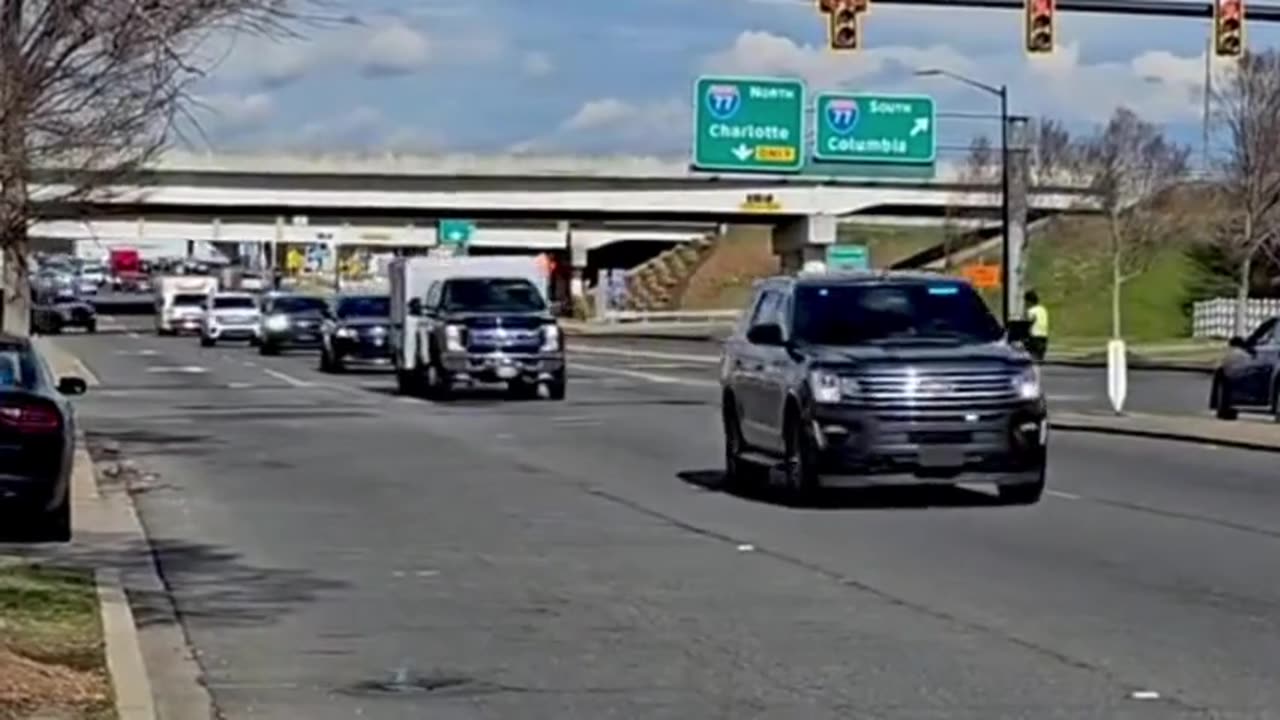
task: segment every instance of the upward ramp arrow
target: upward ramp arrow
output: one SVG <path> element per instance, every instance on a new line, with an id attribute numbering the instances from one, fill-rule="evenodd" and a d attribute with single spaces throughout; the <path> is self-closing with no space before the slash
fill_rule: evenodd
<path id="1" fill-rule="evenodd" d="M 931 123 L 930 119 L 926 117 L 927 118 L 916 118 L 909 134 L 911 138 L 920 134 L 928 132 Z"/>

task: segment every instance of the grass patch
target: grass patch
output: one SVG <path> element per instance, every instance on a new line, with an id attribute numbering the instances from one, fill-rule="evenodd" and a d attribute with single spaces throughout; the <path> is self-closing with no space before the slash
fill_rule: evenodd
<path id="1" fill-rule="evenodd" d="M 109 720 L 116 717 L 107 673 L 95 585 L 91 572 L 48 568 L 19 564 L 0 567 L 0 720 L 20 720 L 32 717 L 65 718 L 69 720 Z"/>
<path id="2" fill-rule="evenodd" d="M 867 246 L 871 266 L 877 268 L 885 268 L 914 255 L 942 243 L 944 239 L 942 227 L 857 224 L 839 225 L 837 241 L 840 244 L 863 244 Z"/>

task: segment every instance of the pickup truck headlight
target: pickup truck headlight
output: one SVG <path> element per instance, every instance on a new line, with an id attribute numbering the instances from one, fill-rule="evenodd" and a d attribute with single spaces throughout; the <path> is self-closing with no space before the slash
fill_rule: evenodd
<path id="1" fill-rule="evenodd" d="M 349 327 L 338 327 L 334 333 L 336 337 L 349 339 L 356 337 L 356 331 Z"/>
<path id="2" fill-rule="evenodd" d="M 815 370 L 810 372 L 808 380 L 813 398 L 817 403 L 839 403 L 843 395 L 841 377 L 829 371 Z"/>
<path id="3" fill-rule="evenodd" d="M 560 329 L 555 324 L 544 326 L 542 330 L 543 336 L 543 342 L 540 351 L 544 353 L 549 353 L 558 352 L 561 348 L 561 336 Z"/>
<path id="4" fill-rule="evenodd" d="M 445 337 L 446 351 L 451 352 L 465 352 L 465 347 L 462 341 L 463 327 L 459 325 L 451 325 L 445 326 Z"/>
<path id="5" fill-rule="evenodd" d="M 1042 398 L 1042 390 L 1038 368 L 1032 367 L 1024 370 L 1018 375 L 1013 380 L 1014 387 L 1021 399 L 1026 400 L 1034 400 Z"/>
<path id="6" fill-rule="evenodd" d="M 264 324 L 267 330 L 279 332 L 288 329 L 288 317 L 283 315 L 271 315 L 265 319 Z"/>

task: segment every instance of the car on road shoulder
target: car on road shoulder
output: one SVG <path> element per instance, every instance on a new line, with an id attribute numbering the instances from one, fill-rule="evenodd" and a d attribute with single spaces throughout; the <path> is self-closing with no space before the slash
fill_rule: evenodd
<path id="1" fill-rule="evenodd" d="M 260 355 L 275 355 L 283 350 L 298 348 L 315 349 L 321 346 L 321 327 L 329 313 L 329 304 L 324 298 L 308 295 L 281 293 L 264 296 L 258 340 Z"/>
<path id="2" fill-rule="evenodd" d="M 1235 420 L 1240 410 L 1270 413 L 1280 422 L 1280 318 L 1273 317 L 1264 321 L 1247 337 L 1234 337 L 1229 340 L 1227 352 L 1215 370 L 1211 384 L 1209 406 L 1220 420 Z"/>
<path id="3" fill-rule="evenodd" d="M 389 341 L 390 319 L 390 297 L 386 295 L 342 295 L 334 299 L 331 314 L 323 324 L 320 369 L 326 372 L 343 372 L 348 362 L 389 364 L 392 358 L 391 345 Z"/>
<path id="4" fill-rule="evenodd" d="M 97 329 L 97 314 L 95 306 L 84 298 L 78 296 L 69 288 L 62 287 L 57 289 L 33 291 L 32 298 L 31 326 L 34 331 L 43 334 L 58 334 L 68 327 L 79 328 L 88 333 L 95 333 Z"/>
<path id="5" fill-rule="evenodd" d="M 84 394 L 86 381 L 75 377 L 52 378 L 46 364 L 28 339 L 0 333 L 0 536 L 0 540 L 13 539 L 65 542 L 71 539 L 71 497 L 70 482 L 75 442 L 75 421 L 74 410 L 68 396 Z"/>
<path id="6" fill-rule="evenodd" d="M 757 476 L 750 471 L 763 465 L 770 482 L 792 492 L 805 493 L 822 488 L 975 483 L 995 484 L 1003 501 L 1016 505 L 1037 503 L 1044 490 L 1048 440 L 1047 408 L 1037 368 L 990 313 L 980 296 L 963 280 L 928 273 L 862 272 L 777 277 L 759 282 L 734 334 L 725 342 L 720 371 L 726 480 L 732 485 Z"/>

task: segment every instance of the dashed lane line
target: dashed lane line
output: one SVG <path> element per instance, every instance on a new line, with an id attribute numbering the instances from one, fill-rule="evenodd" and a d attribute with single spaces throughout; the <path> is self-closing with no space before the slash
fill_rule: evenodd
<path id="1" fill-rule="evenodd" d="M 268 368 L 261 368 L 263 372 L 275 378 L 295 387 L 304 388 L 314 387 L 314 383 L 306 381 L 285 373 Z"/>

